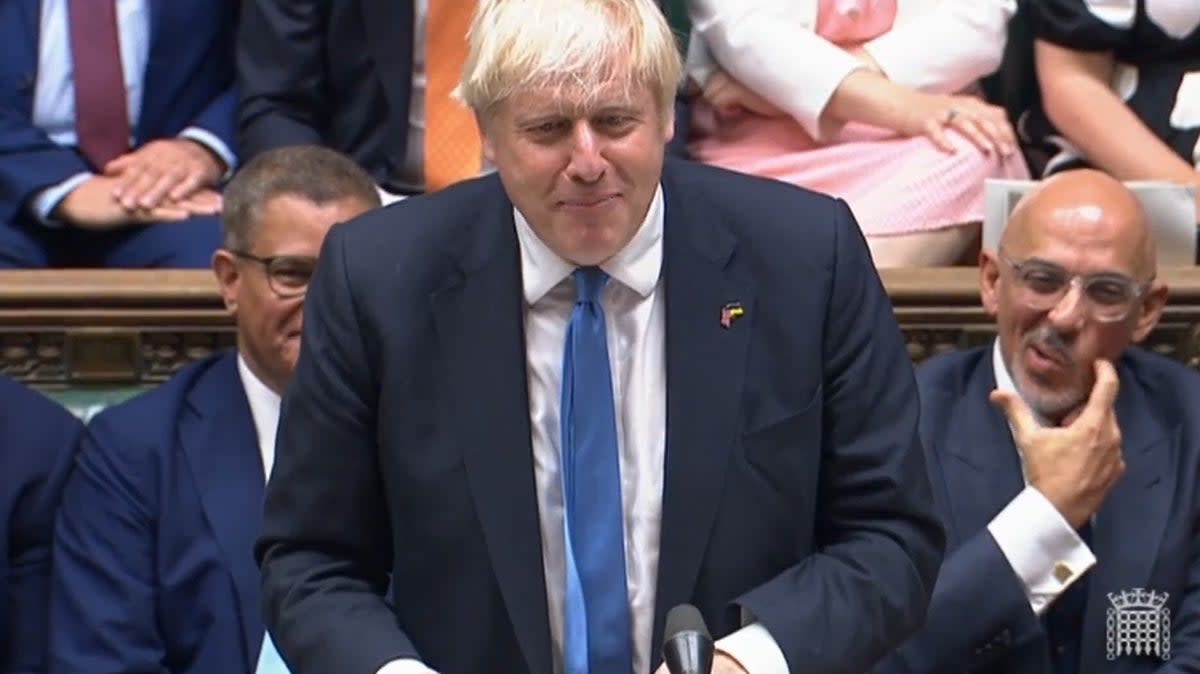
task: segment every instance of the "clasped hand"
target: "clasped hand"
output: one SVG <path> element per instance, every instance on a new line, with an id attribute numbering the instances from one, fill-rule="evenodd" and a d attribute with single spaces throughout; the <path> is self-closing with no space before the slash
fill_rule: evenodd
<path id="1" fill-rule="evenodd" d="M 220 161 L 199 143 L 185 139 L 164 139 L 153 141 L 106 164 L 101 174 L 95 175 L 75 189 L 60 203 L 55 212 L 57 217 L 77 226 L 88 229 L 109 229 L 127 225 L 178 221 L 199 215 L 214 215 L 220 212 L 222 203 L 220 194 L 214 189 L 224 170 Z"/>

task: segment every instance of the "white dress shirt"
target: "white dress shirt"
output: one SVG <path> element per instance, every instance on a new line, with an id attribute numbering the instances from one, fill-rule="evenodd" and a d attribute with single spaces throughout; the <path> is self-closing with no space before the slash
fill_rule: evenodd
<path id="1" fill-rule="evenodd" d="M 33 105 L 33 123 L 58 145 L 75 146 L 77 142 L 75 122 L 75 99 L 68 5 L 68 0 L 41 0 L 41 8 L 38 47 L 38 66 Z M 150 10 L 147 0 L 117 0 L 116 6 L 122 68 L 126 91 L 130 128 L 136 129 L 140 116 L 144 92 L 144 77 L 150 49 Z M 81 173 L 39 193 L 31 202 L 32 213 L 44 223 L 50 224 L 49 214 L 67 194 L 91 177 L 91 173 Z M 225 162 L 228 175 L 236 165 L 236 157 L 222 140 L 207 130 L 189 126 L 178 135 L 202 144 Z"/>
<path id="2" fill-rule="evenodd" d="M 276 438 L 281 402 L 280 396 L 264 384 L 251 370 L 240 353 L 237 358 L 238 372 L 250 409 L 262 462 L 265 482 L 269 482 L 274 463 Z M 264 636 L 254 674 L 288 674 L 288 670 L 274 645 L 268 632 L 264 629 Z"/>
<path id="3" fill-rule="evenodd" d="M 237 357 L 238 370 L 250 408 L 262 461 L 264 478 L 268 481 L 274 464 L 276 435 L 280 411 L 281 399 L 279 395 L 266 386 L 250 369 L 240 353 Z"/>
<path id="4" fill-rule="evenodd" d="M 601 267 L 611 277 L 600 298 L 605 314 L 616 417 L 625 537 L 626 578 L 632 619 L 633 673 L 649 673 L 658 566 L 666 433 L 665 299 L 660 280 L 663 257 L 664 204 L 660 188 L 640 229 L 627 246 Z M 514 210 L 522 267 L 531 433 L 554 668 L 555 673 L 562 673 L 563 626 L 566 580 L 559 412 L 562 362 L 566 332 L 576 295 L 572 273 L 577 268 L 554 253 L 539 239 L 523 216 Z M 788 674 L 787 663 L 780 648 L 763 625 L 752 623 L 715 643 L 718 650 L 732 656 L 751 674 Z M 414 660 L 399 660 L 386 664 L 377 674 L 416 674 L 430 671 Z"/>
<path id="5" fill-rule="evenodd" d="M 1034 614 L 1041 615 L 1057 597 L 1096 563 L 1093 553 L 1053 505 L 1034 487 L 1027 483 L 1023 456 L 1021 456 L 1022 473 L 1027 485 L 988 525 L 988 530 L 1021 581 Z M 1016 388 L 1004 362 L 997 339 L 994 343 L 992 355 L 993 367 L 998 390 L 1016 392 Z"/>

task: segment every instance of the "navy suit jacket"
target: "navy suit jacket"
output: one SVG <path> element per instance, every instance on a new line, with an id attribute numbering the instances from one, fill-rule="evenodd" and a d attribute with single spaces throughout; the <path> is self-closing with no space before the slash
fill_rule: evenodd
<path id="1" fill-rule="evenodd" d="M 531 447 L 519 250 L 510 202 L 495 175 L 381 209 L 332 230 L 307 297 L 302 353 L 282 410 L 277 456 L 259 547 L 267 625 L 297 674 L 370 674 L 393 657 L 418 657 L 441 673 L 523 672 L 552 674 L 552 655 Z M 943 546 L 917 436 L 917 400 L 912 371 L 895 319 L 859 229 L 845 203 L 788 185 L 669 159 L 665 169 L 664 291 L 666 295 L 667 421 L 661 544 L 651 652 L 659 653 L 666 611 L 681 603 L 695 604 L 717 637 L 739 629 L 743 606 L 774 635 L 794 672 L 860 672 L 920 626 Z M 721 326 L 722 306 L 739 301 L 746 313 L 727 328 Z M 391 571 L 393 610 L 382 598 Z"/>
<path id="2" fill-rule="evenodd" d="M 412 0 L 258 0 L 244 3 L 238 47 L 238 85 L 242 97 L 239 113 L 240 142 L 244 160 L 275 147 L 303 144 L 323 144 L 353 157 L 378 183 L 384 184 L 405 163 L 412 82 L 415 7 Z M 686 131 L 686 107 L 681 96 L 676 102 L 678 138 L 672 142 L 672 150 L 682 154 Z"/>
<path id="3" fill-rule="evenodd" d="M 200 127 L 216 135 L 236 153 L 234 71 L 234 42 L 239 0 L 148 0 L 150 11 L 150 43 L 139 124 L 133 131 L 136 146 L 157 138 L 172 137 L 190 125 Z M 40 0 L 8 0 L 0 3 L 0 224 L 28 218 L 24 210 L 27 200 L 41 190 L 79 173 L 93 170 L 76 148 L 59 146 L 33 124 L 33 106 L 38 61 L 40 18 Z"/>
<path id="4" fill-rule="evenodd" d="M 83 426 L 79 420 L 56 403 L 6 377 L 0 376 L 0 674 L 25 674 L 45 671 L 52 533 L 63 487 L 69 475 Z"/>
<path id="5" fill-rule="evenodd" d="M 1196 672 L 1200 666 L 1200 463 L 1200 375 L 1176 362 L 1133 347 L 1117 362 L 1120 384 L 1116 407 L 1127 471 L 1109 494 L 1095 519 L 1091 537 L 1097 564 L 1091 569 L 1081 648 L 1080 673 Z M 922 413 L 921 433 L 937 503 L 948 534 L 949 551 L 939 576 L 925 627 L 875 671 L 881 674 L 944 674 L 967 672 L 994 674 L 1052 674 L 1043 623 L 1033 614 L 1021 583 L 985 527 L 1024 487 L 1019 460 L 1005 417 L 986 400 L 995 383 L 990 347 L 938 356 L 919 367 L 918 375 Z M 1138 588 L 1167 594 L 1172 632 L 1169 661 L 1123 656 L 1107 661 L 1107 594 Z"/>
<path id="6" fill-rule="evenodd" d="M 224 674 L 254 671 L 262 640 L 257 570 L 251 552 L 261 521 L 264 476 L 255 428 L 232 352 L 195 362 L 162 386 L 100 413 L 89 424 L 76 469 L 66 489 L 55 538 L 55 561 L 51 598 L 51 673 L 64 674 L 87 672 L 125 673 Z"/>

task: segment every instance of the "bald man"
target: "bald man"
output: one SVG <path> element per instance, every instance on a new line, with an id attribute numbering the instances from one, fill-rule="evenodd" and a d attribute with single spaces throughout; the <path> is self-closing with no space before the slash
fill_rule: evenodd
<path id="1" fill-rule="evenodd" d="M 1162 315 L 1167 287 L 1155 279 L 1155 249 L 1146 217 L 1137 199 L 1121 184 L 1100 172 L 1072 171 L 1048 179 L 1016 207 L 997 250 L 981 255 L 980 281 L 983 307 L 997 319 L 998 337 L 989 347 L 938 356 L 918 368 L 922 438 L 938 508 L 947 532 L 948 547 L 924 628 L 875 669 L 876 674 L 1089 674 L 1200 671 L 1200 376 L 1182 365 L 1131 346 L 1148 335 Z"/>

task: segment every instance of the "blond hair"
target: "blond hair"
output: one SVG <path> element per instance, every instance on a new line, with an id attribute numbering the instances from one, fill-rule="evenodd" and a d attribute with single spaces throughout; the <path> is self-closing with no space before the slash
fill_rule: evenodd
<path id="1" fill-rule="evenodd" d="M 578 96 L 577 102 L 588 105 L 605 84 L 618 83 L 626 87 L 647 86 L 656 94 L 664 120 L 669 116 L 682 71 L 679 48 L 663 14 L 652 0 L 481 0 L 468 35 L 469 51 L 456 96 L 483 117 L 494 105 L 520 92 L 541 89 Z"/>

